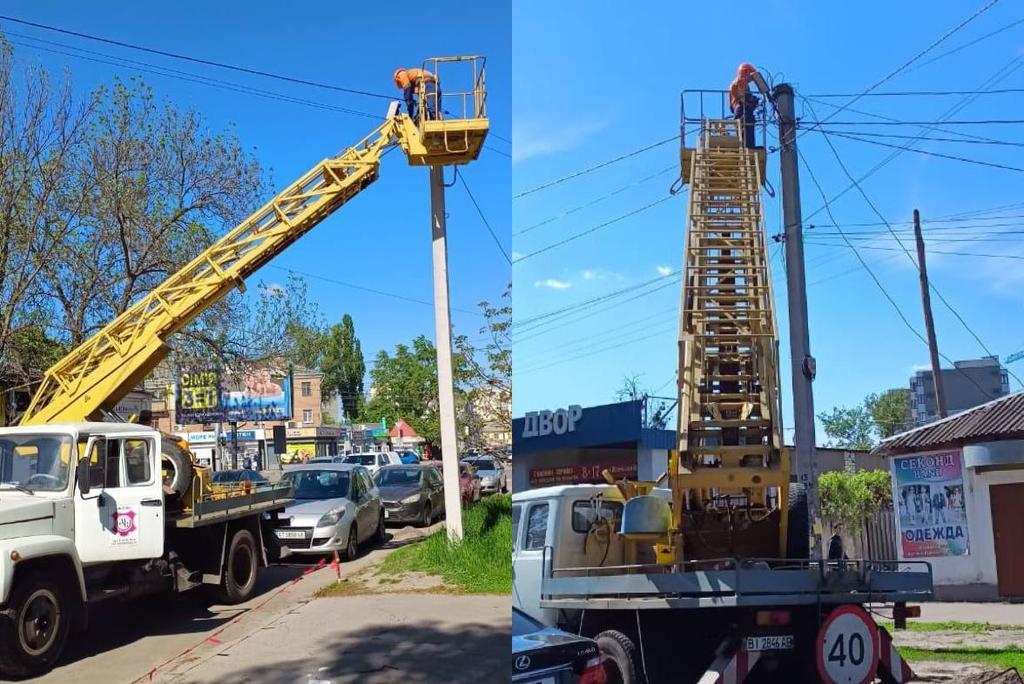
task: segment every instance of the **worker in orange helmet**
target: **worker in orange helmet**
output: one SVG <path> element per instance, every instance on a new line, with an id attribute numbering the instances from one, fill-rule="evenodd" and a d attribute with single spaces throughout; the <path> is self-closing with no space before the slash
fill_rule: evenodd
<path id="1" fill-rule="evenodd" d="M 750 149 L 755 148 L 755 112 L 760 103 L 759 98 L 750 91 L 749 86 L 750 82 L 754 81 L 761 92 L 768 96 L 768 90 L 764 80 L 753 65 L 744 63 L 739 66 L 736 77 L 729 86 L 729 105 L 734 118 L 743 122 L 743 137 L 745 146 Z"/>
<path id="2" fill-rule="evenodd" d="M 418 88 L 422 94 L 426 107 L 426 119 L 430 120 L 437 119 L 440 108 L 441 95 L 438 80 L 435 75 L 425 69 L 415 68 L 400 68 L 393 73 L 393 79 L 397 87 L 403 91 L 403 95 L 410 118 L 417 120 L 418 112 L 416 94 Z"/>

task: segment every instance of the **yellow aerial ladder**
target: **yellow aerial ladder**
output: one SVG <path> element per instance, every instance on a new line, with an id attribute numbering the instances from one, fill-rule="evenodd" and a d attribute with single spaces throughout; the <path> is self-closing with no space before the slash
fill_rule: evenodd
<path id="1" fill-rule="evenodd" d="M 234 288 L 244 289 L 245 279 L 378 179 L 382 154 L 394 145 L 401 148 L 412 166 L 463 165 L 478 158 L 489 128 L 486 110 L 485 58 L 476 56 L 430 58 L 424 64 L 445 84 L 448 73 L 460 69 L 463 82 L 468 70 L 470 86 L 465 91 L 444 93 L 442 102 L 430 102 L 438 117 L 428 120 L 423 92 L 416 122 L 398 111 L 399 102 L 391 103 L 384 122 L 362 140 L 338 155 L 320 162 L 228 233 L 48 370 L 21 420 L 20 425 L 99 420 L 168 355 L 167 339 Z M 455 113 L 447 116 L 440 104 Z"/>

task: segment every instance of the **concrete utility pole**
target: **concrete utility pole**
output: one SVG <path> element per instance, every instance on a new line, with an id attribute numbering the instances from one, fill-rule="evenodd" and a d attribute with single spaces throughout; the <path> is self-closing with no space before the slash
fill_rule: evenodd
<path id="1" fill-rule="evenodd" d="M 926 327 L 938 414 L 940 418 L 946 418 L 947 414 L 944 388 L 939 359 L 938 350 L 930 301 L 930 294 L 927 274 L 925 248 L 920 223 L 919 212 L 916 208 L 913 212 L 914 233 L 916 242 L 918 261 L 918 266 L 924 317 Z"/>
<path id="2" fill-rule="evenodd" d="M 780 156 L 787 276 L 788 305 L 795 435 L 794 440 L 794 460 L 792 467 L 798 482 L 805 486 L 810 524 L 810 558 L 820 560 L 822 552 L 822 535 L 817 477 L 815 434 L 815 420 L 812 383 L 816 372 L 816 363 L 810 351 L 799 182 L 798 159 L 796 144 L 797 132 L 794 110 L 794 93 L 791 84 L 779 84 L 773 91 L 779 122 Z"/>
<path id="3" fill-rule="evenodd" d="M 454 400 L 452 354 L 446 236 L 445 186 L 442 166 L 430 166 L 430 172 L 435 328 L 442 456 L 447 534 L 450 541 L 461 541 L 463 537 L 460 478 Z"/>

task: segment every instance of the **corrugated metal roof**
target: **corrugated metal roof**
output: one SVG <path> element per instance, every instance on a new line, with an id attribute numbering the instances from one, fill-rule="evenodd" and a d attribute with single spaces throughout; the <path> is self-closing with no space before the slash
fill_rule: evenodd
<path id="1" fill-rule="evenodd" d="M 969 443 L 1024 438 L 1024 391 L 989 402 L 939 421 L 895 435 L 885 440 L 875 449 L 875 453 L 887 454 L 957 446 Z"/>

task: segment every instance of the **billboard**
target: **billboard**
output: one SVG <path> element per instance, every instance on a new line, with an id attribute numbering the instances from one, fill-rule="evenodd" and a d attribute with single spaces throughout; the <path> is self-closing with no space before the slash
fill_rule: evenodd
<path id="1" fill-rule="evenodd" d="M 288 374 L 263 369 L 250 372 L 243 375 L 239 386 L 222 392 L 222 402 L 224 410 L 224 421 L 232 422 L 286 420 L 291 418 L 291 388 Z"/>
<path id="2" fill-rule="evenodd" d="M 176 422 L 180 424 L 224 422 L 239 422 L 286 420 L 291 419 L 291 385 L 288 374 L 264 369 L 247 372 L 238 380 L 223 379 L 221 371 L 214 369 L 196 371 L 181 369 L 179 373 L 176 406 L 177 411 Z"/>
<path id="3" fill-rule="evenodd" d="M 176 423 L 182 424 L 215 422 L 221 420 L 222 414 L 220 401 L 221 395 L 220 372 L 216 369 L 211 368 L 199 370 L 179 369 L 176 402 Z"/>
<path id="4" fill-rule="evenodd" d="M 942 452 L 892 457 L 893 500 L 897 509 L 898 528 L 903 559 L 965 555 L 969 554 L 968 537 L 968 525 L 964 493 L 962 453 L 958 450 Z"/>

